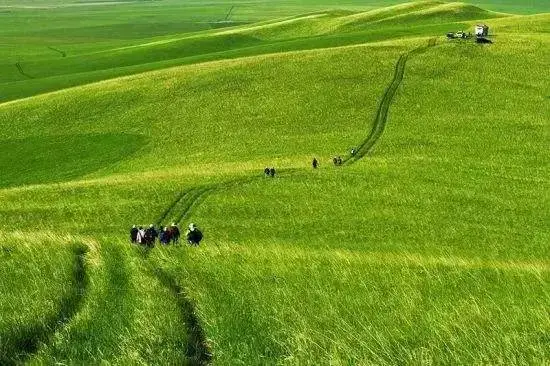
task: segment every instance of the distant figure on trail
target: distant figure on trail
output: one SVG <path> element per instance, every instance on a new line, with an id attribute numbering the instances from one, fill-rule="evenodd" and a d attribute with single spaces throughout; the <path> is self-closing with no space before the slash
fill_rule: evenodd
<path id="1" fill-rule="evenodd" d="M 335 166 L 338 166 L 342 164 L 342 160 L 340 156 L 337 156 L 333 158 L 333 162 Z"/>
<path id="2" fill-rule="evenodd" d="M 314 168 L 315 170 L 318 166 L 318 162 L 316 158 L 314 156 L 312 163 L 313 170 Z"/>
<path id="3" fill-rule="evenodd" d="M 352 148 L 351 151 L 350 150 L 352 156 L 355 156 L 357 152 L 356 148 Z"/>
<path id="4" fill-rule="evenodd" d="M 203 235 L 201 231 L 196 227 L 194 223 L 189 224 L 189 228 L 186 233 L 186 237 L 189 244 L 193 246 L 198 246 L 203 237 Z"/>
<path id="5" fill-rule="evenodd" d="M 337 158 L 338 165 L 342 165 L 342 159 L 339 155 Z"/>
<path id="6" fill-rule="evenodd" d="M 275 173 L 275 169 L 273 166 L 270 170 L 270 172 L 269 172 L 271 177 L 273 178 L 274 177 L 276 172 Z"/>
<path id="7" fill-rule="evenodd" d="M 174 242 L 172 243 L 176 244 L 179 242 L 180 236 L 180 231 L 176 224 L 177 223 L 173 223 L 170 230 L 170 239 Z"/>
<path id="8" fill-rule="evenodd" d="M 140 226 L 138 230 L 137 236 L 136 237 L 137 243 L 141 244 L 141 245 L 145 244 L 145 230 Z"/>
<path id="9" fill-rule="evenodd" d="M 130 239 L 131 243 L 136 243 L 137 241 L 138 231 L 139 231 L 136 226 L 137 225 L 133 225 L 130 231 Z"/>
<path id="10" fill-rule="evenodd" d="M 270 169 L 267 167 L 266 166 L 264 170 L 264 174 L 267 178 L 270 174 Z"/>

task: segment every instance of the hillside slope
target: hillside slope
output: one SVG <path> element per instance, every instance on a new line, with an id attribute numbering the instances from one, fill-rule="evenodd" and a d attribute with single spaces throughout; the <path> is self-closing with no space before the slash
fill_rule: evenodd
<path id="1" fill-rule="evenodd" d="M 430 36 L 440 36 L 451 30 L 469 27 L 461 22 L 502 16 L 476 7 L 458 3 L 442 4 L 436 1 L 428 2 L 412 3 L 369 12 L 353 13 L 349 11 L 332 11 L 238 27 L 227 30 L 215 30 L 178 36 L 155 38 L 122 47 L 118 46 L 85 52 L 71 51 L 63 57 L 53 51 L 49 57 L 10 57 L 0 62 L 0 84 L 2 88 L 0 102 L 119 76 L 178 65 L 197 63 L 206 61 L 288 51 L 339 46 L 407 37 Z"/>
<path id="2" fill-rule="evenodd" d="M 494 19 L 493 45 L 438 39 L 387 34 L 389 41 L 351 45 L 344 31 L 331 36 L 306 38 L 292 45 L 307 45 L 308 39 L 321 49 L 284 52 L 188 65 L 123 77 L 0 104 L 0 170 L 0 258 L 1 318 L 1 362 L 28 361 L 32 364 L 201 364 L 301 364 L 516 363 L 543 364 L 550 359 L 547 337 L 550 333 L 549 180 L 548 155 L 550 103 L 548 15 Z M 199 248 L 181 244 L 149 250 L 127 243 L 130 225 L 169 224 L 175 222 L 183 229 L 192 221 L 206 234 Z M 365 155 L 342 166 L 333 166 L 332 156 L 345 156 L 370 134 L 388 94 L 387 117 L 381 137 Z M 428 32 L 448 24 L 429 25 L 441 5 L 429 3 L 419 14 L 427 13 L 426 28 L 421 27 L 421 16 L 396 15 Z M 276 168 L 275 178 L 263 177 L 265 166 Z M 319 169 L 310 168 L 313 156 L 320 161 Z"/>

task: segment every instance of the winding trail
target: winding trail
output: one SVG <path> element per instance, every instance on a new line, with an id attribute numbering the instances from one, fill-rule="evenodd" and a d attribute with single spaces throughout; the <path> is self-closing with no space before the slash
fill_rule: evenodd
<path id="1" fill-rule="evenodd" d="M 395 66 L 394 74 L 393 78 L 385 91 L 379 104 L 372 128 L 369 134 L 358 146 L 355 155 L 348 155 L 343 160 L 343 164 L 351 165 L 362 158 L 372 149 L 383 133 L 387 122 L 389 109 L 394 99 L 398 88 L 403 80 L 406 64 L 410 56 L 418 54 L 423 52 L 430 48 L 435 46 L 437 40 L 434 38 L 429 41 L 427 46 L 423 46 L 403 54 L 399 58 Z"/>
<path id="2" fill-rule="evenodd" d="M 173 276 L 163 269 L 155 266 L 152 271 L 160 282 L 171 291 L 179 305 L 186 323 L 188 331 L 188 338 L 187 355 L 193 364 L 204 365 L 209 364 L 212 358 L 212 352 L 206 340 L 205 333 L 201 325 L 200 320 L 195 314 L 195 308 L 193 302 L 187 295 L 185 291 Z M 398 88 L 403 79 L 407 60 L 412 55 L 420 53 L 436 45 L 436 39 L 431 39 L 427 46 L 423 46 L 403 54 L 399 58 L 396 65 L 393 78 L 385 91 L 379 104 L 374 122 L 371 130 L 367 137 L 358 146 L 356 154 L 347 156 L 343 162 L 347 165 L 352 164 L 364 157 L 372 148 L 384 132 L 389 109 L 392 103 Z M 169 219 L 174 219 L 170 221 L 179 224 L 188 218 L 192 211 L 211 193 L 259 179 L 268 179 L 261 175 L 247 176 L 220 183 L 194 187 L 178 193 L 176 197 L 160 215 L 155 222 L 157 226 Z M 294 176 L 300 169 L 285 169 L 278 173 L 278 177 Z M 147 258 L 147 252 L 143 258 Z"/>
<path id="3" fill-rule="evenodd" d="M 73 249 L 75 257 L 73 266 L 72 285 L 70 291 L 61 299 L 58 314 L 42 320 L 37 319 L 37 323 L 17 329 L 17 334 L 11 337 L 6 337 L 10 344 L 3 344 L 2 348 L 9 350 L 13 350 L 14 354 L 0 354 L 0 365 L 18 365 L 23 363 L 38 351 L 40 344 L 49 342 L 55 333 L 69 322 L 81 307 L 88 282 L 85 265 L 85 257 L 89 247 L 83 244 L 77 244 Z"/>

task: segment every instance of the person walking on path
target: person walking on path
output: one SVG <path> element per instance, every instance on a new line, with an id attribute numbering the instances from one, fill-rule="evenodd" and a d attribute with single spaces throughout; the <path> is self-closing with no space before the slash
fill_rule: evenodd
<path id="1" fill-rule="evenodd" d="M 170 230 L 170 239 L 174 242 L 172 243 L 176 244 L 179 242 L 180 236 L 180 231 L 176 224 L 177 223 L 173 223 Z"/>
<path id="2" fill-rule="evenodd" d="M 312 165 L 313 169 L 317 169 L 318 165 L 318 162 L 316 158 L 314 156 L 312 163 Z"/>
<path id="3" fill-rule="evenodd" d="M 131 243 L 136 243 L 137 241 L 138 231 L 139 231 L 136 226 L 137 225 L 133 225 L 130 231 L 130 239 Z"/>
<path id="4" fill-rule="evenodd" d="M 188 242 L 191 246 L 199 246 L 201 240 L 202 240 L 203 236 L 202 232 L 198 229 L 194 223 L 189 224 L 189 228 L 186 233 L 186 238 Z"/>
<path id="5" fill-rule="evenodd" d="M 275 176 L 275 169 L 273 166 L 270 170 L 270 175 L 273 179 Z"/>
<path id="6" fill-rule="evenodd" d="M 161 244 L 165 246 L 168 245 L 169 245 L 171 239 L 170 234 L 170 230 L 169 232 L 168 227 L 163 227 L 165 228 L 161 228 L 159 236 L 159 240 Z"/>
<path id="7" fill-rule="evenodd" d="M 153 247 L 157 238 L 158 234 L 153 224 L 151 224 L 147 230 L 145 235 L 147 239 L 147 240 L 146 244 L 151 247 Z"/>
<path id="8" fill-rule="evenodd" d="M 145 244 L 145 230 L 140 226 L 138 230 L 137 236 L 136 239 L 137 243 L 141 244 Z"/>

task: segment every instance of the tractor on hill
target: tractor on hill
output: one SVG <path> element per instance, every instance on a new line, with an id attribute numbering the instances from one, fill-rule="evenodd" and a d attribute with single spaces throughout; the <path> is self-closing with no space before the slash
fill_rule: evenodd
<path id="1" fill-rule="evenodd" d="M 492 41 L 487 38 L 489 31 L 489 27 L 484 24 L 477 24 L 474 29 L 475 39 L 476 43 L 492 43 Z M 461 39 L 468 39 L 472 38 L 472 34 L 469 32 L 467 33 L 463 31 L 459 31 L 457 32 L 447 32 L 446 36 L 448 40 Z"/>

